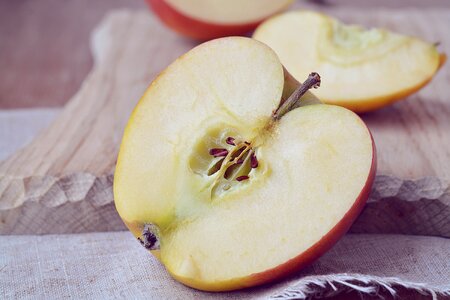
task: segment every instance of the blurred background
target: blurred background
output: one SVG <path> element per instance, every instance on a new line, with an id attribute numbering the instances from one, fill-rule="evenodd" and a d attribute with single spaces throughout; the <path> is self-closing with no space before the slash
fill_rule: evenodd
<path id="1" fill-rule="evenodd" d="M 26 108 L 33 107 L 59 107 L 65 104 L 79 88 L 92 66 L 92 57 L 89 47 L 90 32 L 108 11 L 119 8 L 124 8 L 148 10 L 146 3 L 142 0 L 0 0 L 0 109 Z M 370 9 L 376 7 L 403 8 L 450 7 L 450 0 L 379 0 L 375 1 L 365 0 L 327 0 L 307 1 L 303 0 L 295 2 L 294 7 L 309 8 L 326 11 L 331 8 L 345 9 L 347 7 L 357 7 L 366 9 L 369 14 Z"/>

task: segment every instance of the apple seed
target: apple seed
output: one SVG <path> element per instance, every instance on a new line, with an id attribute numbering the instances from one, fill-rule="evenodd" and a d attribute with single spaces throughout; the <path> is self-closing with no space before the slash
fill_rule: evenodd
<path id="1" fill-rule="evenodd" d="M 250 179 L 249 178 L 249 176 L 245 175 L 243 175 L 236 178 L 236 180 L 240 182 L 241 181 Z"/>
<path id="2" fill-rule="evenodd" d="M 209 150 L 209 154 L 215 157 L 220 157 L 229 155 L 228 154 L 228 150 L 223 148 L 214 148 Z"/>
<path id="3" fill-rule="evenodd" d="M 228 145 L 236 146 L 235 145 L 235 138 L 234 138 L 230 136 L 231 137 L 227 137 L 226 142 Z"/>
<path id="4" fill-rule="evenodd" d="M 256 155 L 254 151 L 252 151 L 251 154 L 250 158 L 250 162 L 251 168 L 257 168 L 258 166 L 258 161 Z"/>

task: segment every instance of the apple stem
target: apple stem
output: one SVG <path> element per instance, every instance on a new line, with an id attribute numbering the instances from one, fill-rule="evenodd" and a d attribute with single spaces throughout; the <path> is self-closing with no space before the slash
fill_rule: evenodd
<path id="1" fill-rule="evenodd" d="M 284 102 L 273 112 L 272 116 L 273 120 L 278 120 L 295 107 L 295 105 L 299 100 L 308 90 L 312 88 L 316 88 L 320 86 L 321 80 L 319 73 L 312 72 L 308 77 L 291 95 L 288 99 Z"/>

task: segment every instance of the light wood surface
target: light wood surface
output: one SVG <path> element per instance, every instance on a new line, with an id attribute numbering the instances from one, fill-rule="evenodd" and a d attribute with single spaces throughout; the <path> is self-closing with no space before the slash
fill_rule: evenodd
<path id="1" fill-rule="evenodd" d="M 91 46 L 94 58 L 94 67 L 75 96 L 70 100 L 64 109 L 51 126 L 38 135 L 32 143 L 6 160 L 0 163 L 0 233 L 4 234 L 61 233 L 112 230 L 119 230 L 125 228 L 114 208 L 112 192 L 112 176 L 123 130 L 130 113 L 151 80 L 172 61 L 195 45 L 191 41 L 182 39 L 162 27 L 159 22 L 146 11 L 137 12 L 121 11 L 110 14 L 93 34 Z"/>
<path id="2" fill-rule="evenodd" d="M 58 118 L 28 146 L 0 164 L 0 233 L 46 233 L 79 232 L 124 229 L 114 209 L 111 187 L 116 156 L 124 126 L 132 109 L 151 80 L 174 59 L 194 46 L 194 42 L 181 38 L 166 29 L 146 11 L 119 11 L 108 16 L 98 28 L 93 37 L 92 49 L 94 56 L 94 66 L 78 93 L 72 98 Z M 438 223 L 445 228 L 436 230 L 436 215 L 427 211 L 428 204 L 423 199 L 449 207 L 450 198 L 447 184 L 450 177 L 450 138 L 449 129 L 450 103 L 447 99 L 447 91 L 450 81 L 449 68 L 447 64 L 427 88 L 407 100 L 363 117 L 372 131 L 378 148 L 379 166 L 378 175 L 394 175 L 386 180 L 377 179 L 382 189 L 390 191 L 401 186 L 418 197 L 418 202 L 404 197 L 405 193 L 387 193 L 380 197 L 373 197 L 373 207 L 380 203 L 389 214 L 380 215 L 378 210 L 366 210 L 363 215 L 367 218 L 375 216 L 376 225 L 361 221 L 357 232 L 396 232 L 394 226 L 386 225 L 399 208 L 395 201 L 386 201 L 393 198 L 408 202 L 413 208 L 403 220 L 402 233 L 449 235 L 448 223 Z M 450 53 L 450 25 L 449 10 L 374 10 L 369 14 L 363 9 L 344 10 L 332 9 L 333 13 L 345 20 L 371 25 L 379 25 L 407 33 L 418 35 L 430 41 L 440 41 L 442 50 Z M 422 184 L 410 184 L 409 178 L 420 178 L 430 176 L 432 181 Z M 421 222 L 430 222 L 423 231 L 410 229 Z M 422 191 L 432 191 L 425 195 Z"/>
<path id="3" fill-rule="evenodd" d="M 148 7 L 144 0 L 38 0 L 2 0 L 0 6 L 0 109 L 10 109 L 28 107 L 59 107 L 65 104 L 77 91 L 80 87 L 82 82 L 92 68 L 93 61 L 89 45 L 90 33 L 105 14 L 112 9 L 124 8 L 148 11 Z M 375 1 L 367 0 L 297 0 L 293 7 L 332 11 L 337 8 L 350 10 L 356 8 L 369 10 L 383 7 L 396 8 L 450 8 L 450 0 L 379 0 Z"/>

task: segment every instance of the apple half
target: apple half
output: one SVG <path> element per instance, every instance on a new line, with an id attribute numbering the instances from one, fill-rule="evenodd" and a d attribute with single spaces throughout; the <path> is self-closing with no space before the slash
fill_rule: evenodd
<path id="1" fill-rule="evenodd" d="M 140 242 L 160 259 L 172 276 L 188 286 L 207 291 L 222 291 L 244 288 L 276 280 L 306 266 L 325 252 L 345 233 L 364 206 L 374 179 L 376 164 L 375 146 L 368 128 L 356 114 L 342 107 L 319 103 L 307 89 L 315 84 L 308 80 L 301 85 L 286 72 L 276 54 L 267 46 L 255 40 L 241 37 L 228 37 L 201 44 L 175 61 L 152 82 L 133 112 L 124 133 L 114 179 L 115 205 L 124 222 Z"/>
<path id="2" fill-rule="evenodd" d="M 419 90 L 431 80 L 445 60 L 447 56 L 438 52 L 435 45 L 427 43 L 417 38 L 401 35 L 382 29 L 367 29 L 354 25 L 346 25 L 333 18 L 319 13 L 308 11 L 293 11 L 272 17 L 260 25 L 252 37 L 265 43 L 275 50 L 283 64 L 294 77 L 298 79 L 304 78 L 312 69 L 320 74 L 323 80 L 321 88 L 316 94 L 325 103 L 340 105 L 357 112 L 364 112 L 380 108 L 405 97 Z"/>
<path id="3" fill-rule="evenodd" d="M 159 18 L 169 27 L 181 34 L 195 39 L 206 40 L 221 37 L 235 35 L 242 35 L 254 29 L 265 19 L 287 8 L 294 1 L 292 0 L 228 0 L 147 0 L 152 9 Z"/>

